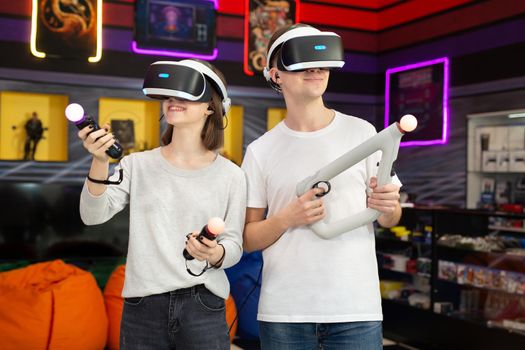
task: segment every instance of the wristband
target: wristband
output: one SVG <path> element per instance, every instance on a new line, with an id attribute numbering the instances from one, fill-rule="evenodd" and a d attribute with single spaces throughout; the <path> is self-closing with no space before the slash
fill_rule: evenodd
<path id="1" fill-rule="evenodd" d="M 120 184 L 123 180 L 123 168 L 119 169 L 119 179 L 115 181 L 110 181 L 109 178 L 105 180 L 100 180 L 91 178 L 88 173 L 87 178 L 90 182 L 92 182 L 98 184 L 112 185 L 116 185 Z"/>

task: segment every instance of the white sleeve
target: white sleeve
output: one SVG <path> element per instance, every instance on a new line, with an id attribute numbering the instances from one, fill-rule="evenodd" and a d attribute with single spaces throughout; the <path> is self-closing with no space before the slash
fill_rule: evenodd
<path id="1" fill-rule="evenodd" d="M 108 185 L 105 192 L 99 196 L 95 196 L 90 193 L 85 181 L 81 194 L 80 201 L 80 215 L 83 222 L 87 225 L 94 225 L 101 224 L 109 220 L 116 214 L 122 210 L 129 203 L 130 181 L 130 172 L 128 167 L 129 163 L 127 157 L 124 157 L 119 164 L 115 167 L 114 172 L 109 179 L 112 181 L 118 181 L 120 169 L 123 169 L 123 178 L 121 183 L 117 185 Z"/>
<path id="2" fill-rule="evenodd" d="M 240 260 L 243 251 L 242 244 L 242 238 L 245 222 L 246 200 L 246 185 L 245 174 L 240 170 L 232 181 L 230 189 L 227 212 L 226 210 L 225 222 L 227 230 L 219 236 L 218 241 L 223 245 L 225 252 L 225 256 L 222 264 L 220 268 L 225 269 L 234 265 Z"/>
<path id="3" fill-rule="evenodd" d="M 267 208 L 267 202 L 266 187 L 261 168 L 256 159 L 250 146 L 248 146 L 241 166 L 246 175 L 247 185 L 247 207 L 252 208 Z"/>

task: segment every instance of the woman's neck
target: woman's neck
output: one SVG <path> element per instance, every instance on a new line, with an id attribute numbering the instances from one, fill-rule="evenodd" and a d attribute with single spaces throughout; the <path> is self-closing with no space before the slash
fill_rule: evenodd
<path id="1" fill-rule="evenodd" d="M 173 165 L 179 168 L 186 169 L 198 169 L 206 166 L 212 163 L 218 154 L 206 148 L 203 144 L 199 134 L 197 138 L 194 133 L 185 132 L 188 130 L 178 130 L 174 127 L 171 143 L 161 148 L 162 155 Z"/>
<path id="2" fill-rule="evenodd" d="M 335 116 L 335 114 L 333 110 L 326 108 L 321 97 L 307 102 L 303 101 L 295 101 L 290 99 L 286 99 L 287 113 L 284 123 L 292 130 L 306 132 L 319 130 L 329 125 Z"/>

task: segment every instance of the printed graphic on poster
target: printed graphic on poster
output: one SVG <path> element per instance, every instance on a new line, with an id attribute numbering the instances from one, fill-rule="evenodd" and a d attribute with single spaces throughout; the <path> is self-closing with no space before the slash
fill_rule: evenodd
<path id="1" fill-rule="evenodd" d="M 290 25 L 299 21 L 299 0 L 246 0 L 245 25 L 245 43 L 244 72 L 248 75 L 261 74 L 266 64 L 266 54 L 268 42 L 275 31 L 285 26 Z"/>
<path id="2" fill-rule="evenodd" d="M 208 60 L 214 60 L 218 54 L 216 43 L 216 10 L 219 2 L 211 0 L 136 0 L 135 5 L 135 23 L 134 40 L 132 44 L 132 51 L 139 54 L 144 54 L 170 56 L 185 58 L 196 58 Z"/>
<path id="3" fill-rule="evenodd" d="M 448 57 L 400 67 L 388 69 L 386 73 L 385 98 L 385 128 L 406 114 L 413 114 L 418 119 L 418 126 L 414 131 L 404 136 L 401 146 L 416 146 L 442 144 L 448 143 L 448 105 Z"/>
<path id="4" fill-rule="evenodd" d="M 77 0 L 73 1 L 55 0 L 33 0 L 31 46 L 32 54 L 41 58 L 48 57 L 53 57 L 83 59 L 89 59 L 92 63 L 99 60 L 92 60 L 99 55 L 98 39 L 101 28 L 98 13 L 101 0 Z"/>

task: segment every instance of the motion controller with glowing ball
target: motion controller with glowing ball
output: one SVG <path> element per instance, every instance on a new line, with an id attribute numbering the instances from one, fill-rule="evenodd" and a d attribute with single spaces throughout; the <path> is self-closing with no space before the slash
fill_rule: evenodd
<path id="1" fill-rule="evenodd" d="M 67 119 L 75 124 L 79 131 L 89 125 L 92 125 L 92 132 L 100 129 L 100 127 L 96 121 L 90 116 L 84 114 L 84 110 L 82 106 L 76 103 L 72 103 L 67 106 L 65 110 L 65 114 Z M 108 148 L 106 152 L 111 158 L 118 159 L 122 156 L 123 150 L 122 146 L 116 142 Z"/>
<path id="2" fill-rule="evenodd" d="M 219 234 L 223 232 L 225 228 L 225 223 L 220 217 L 214 217 L 209 219 L 208 223 L 202 228 L 199 234 L 196 238 L 200 241 L 199 238 L 201 237 L 205 237 L 210 240 L 215 240 Z M 183 255 L 186 260 L 192 260 L 195 258 L 190 255 L 188 251 L 184 248 Z"/>

